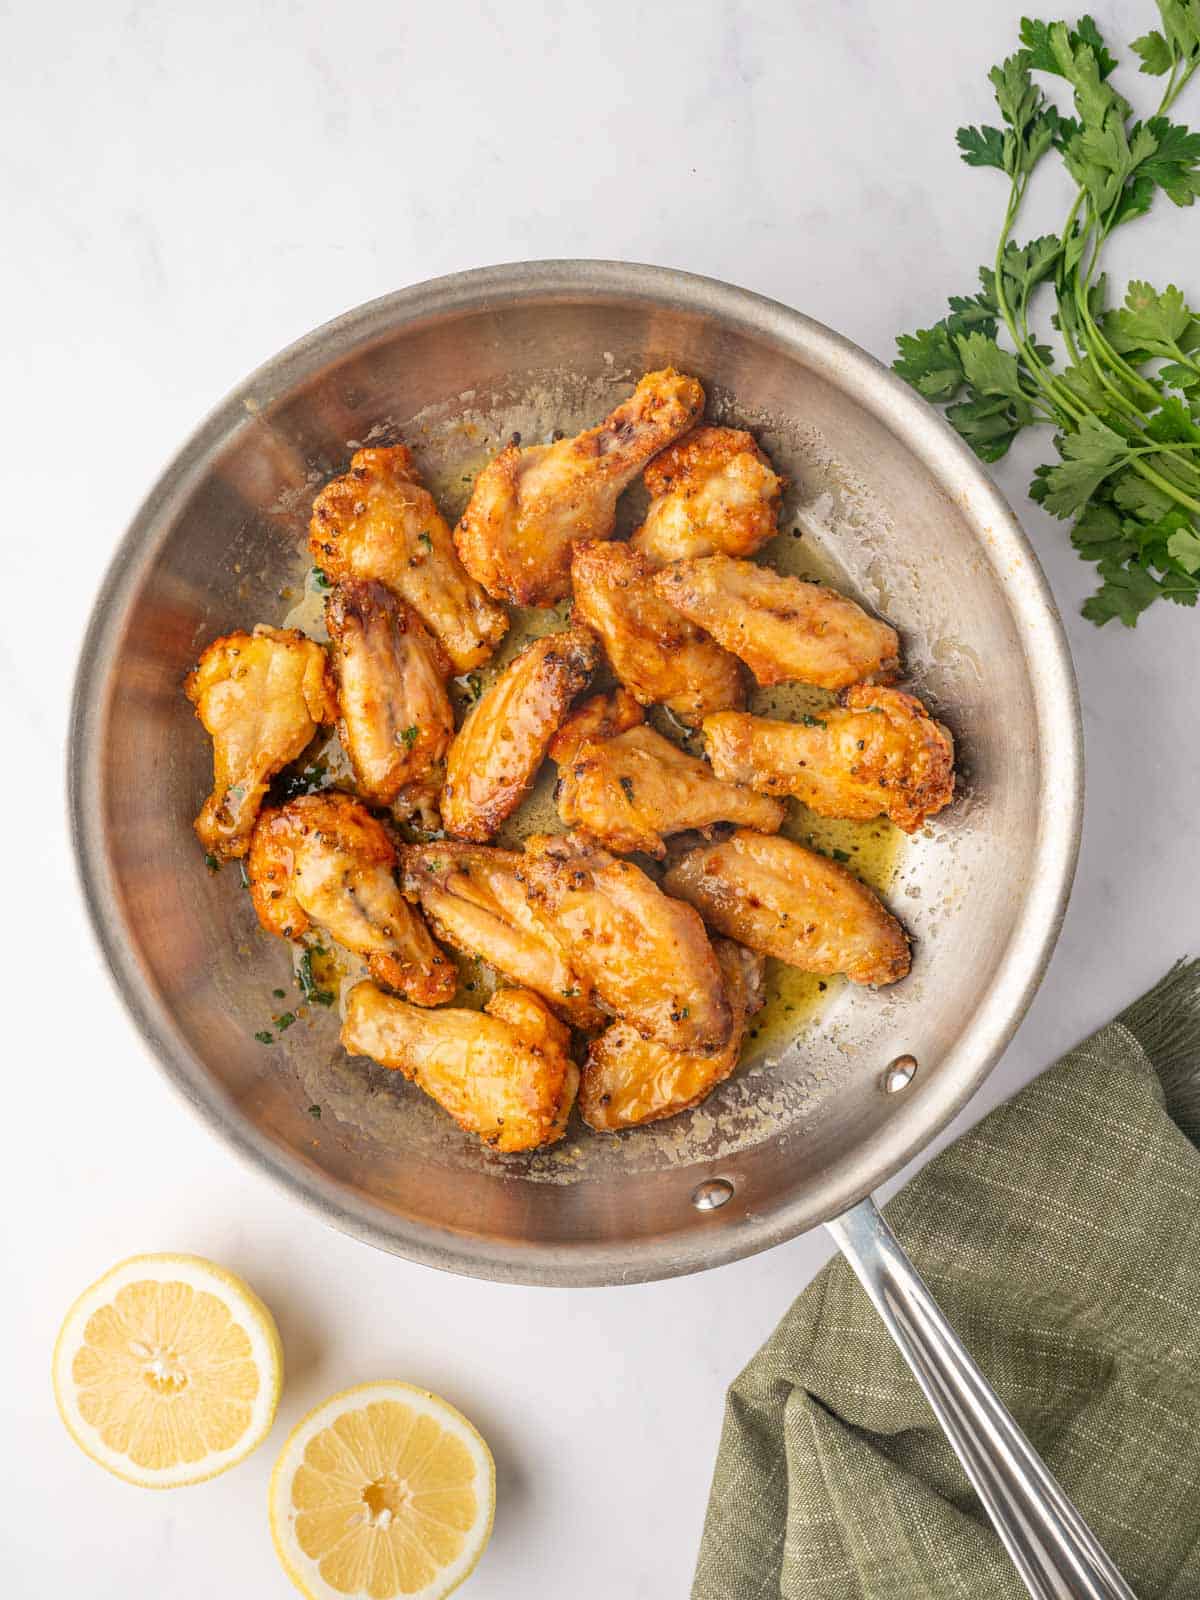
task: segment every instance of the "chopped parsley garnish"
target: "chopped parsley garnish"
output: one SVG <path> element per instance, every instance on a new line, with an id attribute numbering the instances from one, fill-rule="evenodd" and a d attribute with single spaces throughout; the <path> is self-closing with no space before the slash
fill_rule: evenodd
<path id="1" fill-rule="evenodd" d="M 627 776 L 620 776 L 619 783 L 621 788 L 630 802 L 634 801 L 634 784 L 632 779 Z"/>
<path id="2" fill-rule="evenodd" d="M 286 991 L 281 988 L 276 988 L 272 991 L 274 998 L 286 998 Z"/>
<path id="3" fill-rule="evenodd" d="M 420 733 L 420 729 L 418 725 L 412 725 L 400 731 L 400 737 L 406 746 L 410 749 L 415 745 Z"/>
<path id="4" fill-rule="evenodd" d="M 274 1036 L 269 1031 L 261 1030 L 254 1033 L 254 1038 L 259 1042 L 265 1045 L 273 1044 L 274 1040 Z"/>
<path id="5" fill-rule="evenodd" d="M 830 853 L 833 859 L 844 864 L 850 860 L 850 855 L 846 850 L 836 849 L 831 849 Z"/>
<path id="6" fill-rule="evenodd" d="M 307 1109 L 309 1115 L 315 1119 L 320 1120 L 322 1113 L 321 1105 L 313 1103 Z"/>
<path id="7" fill-rule="evenodd" d="M 214 854 L 206 854 L 205 859 L 205 864 L 209 871 L 214 873 L 218 871 L 221 864 Z"/>
<path id="8" fill-rule="evenodd" d="M 311 577 L 313 585 L 316 589 L 324 591 L 329 590 L 332 586 L 331 581 L 326 573 L 319 567 L 314 566 L 311 570 Z"/>
<path id="9" fill-rule="evenodd" d="M 279 781 L 278 790 L 280 797 L 285 802 L 299 796 L 313 792 L 322 788 L 328 772 L 328 764 L 323 758 L 312 763 L 301 772 L 292 772 L 286 775 Z"/>
<path id="10" fill-rule="evenodd" d="M 433 548 L 433 543 L 431 535 L 426 531 L 422 531 L 418 536 L 418 543 L 425 549 L 431 552 Z"/>
<path id="11" fill-rule="evenodd" d="M 799 720 L 804 726 L 812 727 L 827 728 L 827 722 L 805 711 L 801 716 Z"/>
<path id="12" fill-rule="evenodd" d="M 314 953 L 325 954 L 324 950 L 317 947 L 305 950 L 297 966 L 297 981 L 306 1001 L 328 1007 L 333 1005 L 335 998 L 334 992 L 320 988 L 313 977 L 312 968 L 312 958 Z"/>
<path id="13" fill-rule="evenodd" d="M 279 1032 L 284 1031 L 292 1025 L 296 1019 L 294 1013 L 290 1012 L 285 1012 L 274 1018 L 274 1022 Z"/>

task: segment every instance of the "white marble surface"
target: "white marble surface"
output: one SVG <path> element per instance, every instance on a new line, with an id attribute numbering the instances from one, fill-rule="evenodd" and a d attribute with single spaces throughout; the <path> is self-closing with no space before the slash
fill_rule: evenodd
<path id="1" fill-rule="evenodd" d="M 379 1375 L 400 1375 L 444 1392 L 475 1418 L 496 1449 L 501 1483 L 495 1539 L 470 1593 L 502 1599 L 569 1592 L 580 1600 L 684 1595 L 700 1528 L 725 1386 L 829 1252 L 821 1235 L 698 1279 L 600 1293 L 527 1291 L 456 1281 L 388 1258 L 314 1224 L 194 1124 L 150 1064 L 96 960 L 76 891 L 57 791 L 75 646 L 110 551 L 145 489 L 194 422 L 261 359 L 341 310 L 399 285 L 474 264 L 543 256 L 620 256 L 674 265 L 748 285 L 820 317 L 887 359 L 893 333 L 933 317 L 990 251 L 1001 181 L 957 162 L 954 127 L 989 117 L 984 73 L 1015 41 L 1016 3 L 954 0 L 663 4 L 398 4 L 212 0 L 167 6 L 67 0 L 2 10 L 0 72 L 5 333 L 2 687 L 16 748 L 4 789 L 9 892 L 4 1143 L 0 1588 L 12 1596 L 287 1595 L 264 1523 L 268 1467 L 287 1426 L 329 1390 Z M 1088 583 L 1062 532 L 1023 498 L 1028 460 L 1000 471 L 1066 610 L 1083 692 L 1090 773 L 1085 840 L 1075 898 L 1048 978 L 1016 1041 L 964 1122 L 1012 1091 L 1200 940 L 1197 925 L 1197 616 L 1164 608 L 1133 634 L 1092 628 L 1074 615 Z M 273 1439 L 244 1467 L 199 1489 L 156 1496 L 122 1486 L 78 1455 L 56 1421 L 47 1376 L 53 1333 L 75 1292 L 117 1257 L 156 1247 L 202 1251 L 246 1273 L 279 1314 L 290 1377 Z M 1129 231 L 1118 266 L 1160 279 L 1196 259 L 1197 213 L 1172 212 Z M 1124 40 L 1149 26 L 1147 3 L 1097 7 Z"/>

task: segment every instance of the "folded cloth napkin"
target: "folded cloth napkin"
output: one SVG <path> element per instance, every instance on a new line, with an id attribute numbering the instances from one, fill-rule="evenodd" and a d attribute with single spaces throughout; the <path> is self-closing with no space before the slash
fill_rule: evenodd
<path id="1" fill-rule="evenodd" d="M 1200 961 L 1176 967 L 1158 986 L 933 1160 L 887 1207 L 888 1220 L 968 1349 L 1142 1600 L 1196 1600 L 1200 1588 Z M 730 1390 L 692 1600 L 1009 1600 L 1026 1594 L 921 1393 L 845 1262 L 837 1259 L 813 1281 Z"/>

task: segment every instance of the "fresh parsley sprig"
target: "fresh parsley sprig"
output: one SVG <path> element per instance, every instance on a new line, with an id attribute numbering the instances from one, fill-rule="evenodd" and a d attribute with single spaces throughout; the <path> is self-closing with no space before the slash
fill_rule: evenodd
<path id="1" fill-rule="evenodd" d="M 1101 584 L 1082 610 L 1097 625 L 1115 618 L 1129 626 L 1160 597 L 1194 607 L 1200 594 L 1200 319 L 1174 284 L 1159 292 L 1145 281 L 1130 282 L 1121 307 L 1110 307 L 1101 262 L 1104 245 L 1114 230 L 1148 211 L 1158 191 L 1183 208 L 1200 195 L 1200 136 L 1171 121 L 1168 113 L 1200 65 L 1200 0 L 1157 0 L 1162 26 L 1132 43 L 1142 73 L 1166 79 L 1156 112 L 1142 122 L 1110 81 L 1117 63 L 1093 21 L 1022 21 L 1019 50 L 989 73 L 1003 127 L 962 127 L 956 136 L 965 163 L 1004 172 L 1010 190 L 992 265 L 980 268 L 980 292 L 950 298 L 948 315 L 930 328 L 899 336 L 895 370 L 935 404 L 984 461 L 999 461 L 1022 430 L 1041 423 L 1053 427 L 1058 462 L 1037 467 L 1030 493 L 1054 516 L 1073 520 L 1072 542 L 1083 559 L 1096 563 Z M 1019 244 L 1013 235 L 1032 177 L 1052 152 L 1059 156 L 1076 189 L 1061 232 Z M 1052 284 L 1058 352 L 1038 340 L 1033 330 L 1035 301 Z M 1064 80 L 1071 90 L 1073 115 L 1063 114 L 1034 79 L 1037 73 Z"/>

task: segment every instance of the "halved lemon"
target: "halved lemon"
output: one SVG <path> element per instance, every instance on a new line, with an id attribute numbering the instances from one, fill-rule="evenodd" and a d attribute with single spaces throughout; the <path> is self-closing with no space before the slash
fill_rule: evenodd
<path id="1" fill-rule="evenodd" d="M 292 1432 L 273 1470 L 269 1494 L 271 1532 L 281 1561 L 295 1585 L 312 1600 L 369 1600 L 441 1600 L 470 1575 L 489 1541 L 494 1511 L 494 1462 L 486 1443 L 468 1420 L 439 1396 L 398 1381 L 373 1382 L 336 1394 L 308 1414 Z"/>
<path id="2" fill-rule="evenodd" d="M 205 1259 L 190 1255 L 155 1254 L 134 1257 L 115 1266 L 78 1298 L 66 1316 L 53 1353 L 53 1382 L 60 1415 L 73 1438 L 92 1459 L 118 1476 L 145 1487 L 164 1488 L 200 1482 L 240 1462 L 264 1439 L 273 1421 L 282 1383 L 283 1361 L 280 1337 L 270 1312 L 244 1281 Z"/>

